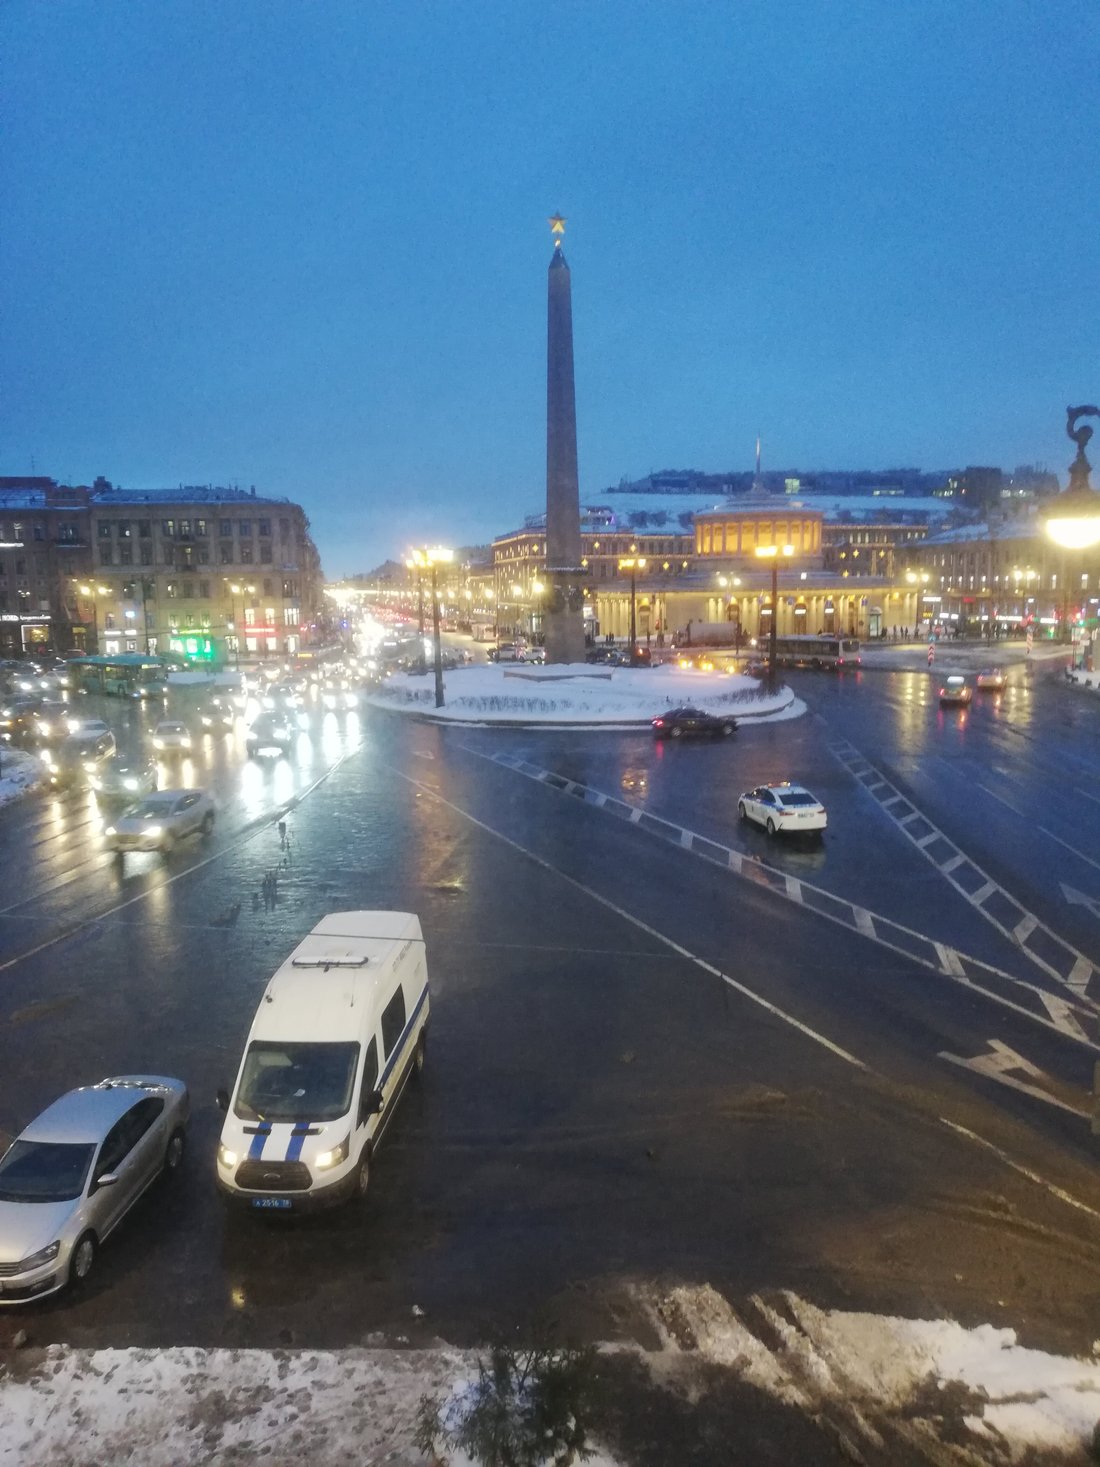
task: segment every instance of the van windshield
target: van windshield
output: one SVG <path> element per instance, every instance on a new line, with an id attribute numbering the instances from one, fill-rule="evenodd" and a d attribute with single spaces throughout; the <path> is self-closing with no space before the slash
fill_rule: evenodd
<path id="1" fill-rule="evenodd" d="M 334 1120 L 349 1111 L 359 1052 L 358 1042 L 314 1043 L 255 1041 L 248 1048 L 233 1110 L 239 1119 L 278 1122 L 318 1122 Z"/>

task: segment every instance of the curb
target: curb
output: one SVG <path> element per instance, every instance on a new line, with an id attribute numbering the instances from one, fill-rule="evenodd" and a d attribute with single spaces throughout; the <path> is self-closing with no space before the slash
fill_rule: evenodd
<path id="1" fill-rule="evenodd" d="M 455 727 L 496 728 L 516 730 L 532 729 L 573 732 L 579 731 L 636 732 L 650 727 L 653 715 L 638 719 L 626 719 L 590 721 L 563 721 L 540 719 L 468 718 L 458 719 L 439 714 L 436 710 L 401 704 L 391 700 L 384 701 L 367 698 L 366 706 L 438 726 Z M 786 688 L 787 698 L 781 704 L 766 711 L 745 713 L 734 711 L 733 715 L 738 723 L 763 722 L 787 711 L 796 700 L 792 689 Z"/>

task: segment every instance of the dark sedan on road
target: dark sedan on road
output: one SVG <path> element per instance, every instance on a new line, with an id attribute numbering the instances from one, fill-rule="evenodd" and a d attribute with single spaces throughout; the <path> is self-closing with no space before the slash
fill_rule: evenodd
<path id="1" fill-rule="evenodd" d="M 276 712 L 266 712 L 259 715 L 250 728 L 246 737 L 246 750 L 249 758 L 269 756 L 274 757 L 288 756 L 292 751 L 299 734 L 297 723 L 288 715 Z"/>
<path id="2" fill-rule="evenodd" d="M 187 1087 L 179 1080 L 156 1076 L 120 1076 L 71 1091 L 54 1102 L 17 1137 L 0 1161 L 0 1305 L 16 1305 L 85 1281 L 93 1269 L 98 1248 L 157 1177 L 175 1173 L 182 1162 L 190 1105 Z"/>
<path id="3" fill-rule="evenodd" d="M 697 736 L 728 737 L 737 730 L 737 722 L 733 716 L 715 714 L 690 706 L 682 706 L 657 715 L 651 720 L 655 738 L 675 739 L 685 736 Z"/>
<path id="4" fill-rule="evenodd" d="M 158 770 L 156 761 L 150 757 L 121 755 L 116 753 L 89 775 L 89 783 L 101 800 L 122 799 L 132 803 L 136 797 L 156 791 L 158 784 Z"/>

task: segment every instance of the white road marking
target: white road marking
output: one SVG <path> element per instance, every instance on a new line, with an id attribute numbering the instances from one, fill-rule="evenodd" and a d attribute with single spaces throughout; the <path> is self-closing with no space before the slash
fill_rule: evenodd
<path id="1" fill-rule="evenodd" d="M 1100 1010 L 1078 983 L 1068 984 L 1081 999 L 1077 1009 L 1082 1019 L 1070 1021 L 1069 1005 L 1063 1010 L 1046 1004 L 1047 990 L 948 947 L 885 917 L 867 912 L 868 925 L 861 925 L 857 905 L 800 879 L 798 902 L 826 920 L 859 933 L 896 953 L 989 999 L 997 1005 L 1100 1053 L 1100 1042 L 1084 1025 L 1084 1021 L 1097 1029 Z M 762 885 L 776 896 L 789 897 L 787 875 L 754 856 L 748 857 L 709 838 L 699 836 L 704 848 L 691 850 L 697 858 L 718 861 L 709 851 L 724 852 L 726 867 L 738 875 Z M 548 772 L 526 762 L 520 767 L 511 757 L 487 755 L 467 745 L 464 753 L 521 773 L 546 786 Z M 990 987 L 989 983 L 1002 983 L 1017 992 L 1026 991 L 1036 1006 L 1030 1009 Z M 643 811 L 609 799 L 609 807 L 628 812 L 631 823 L 638 824 Z M 650 815 L 650 831 L 656 823 L 682 837 L 682 828 Z M 819 899 L 807 902 L 806 892 Z M 967 860 L 960 854 L 953 865 Z M 892 933 L 898 934 L 898 940 L 889 940 Z"/>
<path id="2" fill-rule="evenodd" d="M 880 798 L 859 775 L 867 761 L 847 739 L 836 739 L 829 747 L 834 756 L 868 791 L 880 807 L 921 853 L 996 930 L 1015 941 L 1021 952 L 1051 977 L 1084 996 L 1097 973 L 1097 965 L 1037 917 L 1023 938 L 1017 936 L 1025 919 L 1033 916 L 1013 896 L 990 877 L 926 816 L 921 814 L 884 776 L 880 787 L 896 791 L 887 798 Z M 1012 922 L 1002 921 L 997 911 L 987 910 L 984 904 L 995 892 L 1019 914 Z M 952 873 L 963 865 L 983 881 L 978 890 L 970 891 Z M 935 843 L 915 836 L 907 827 L 918 818 L 940 837 Z M 889 808 L 901 801 L 911 812 L 900 818 Z M 1041 950 L 1028 946 L 1029 939 L 1036 934 L 1045 939 Z M 941 859 L 936 854 L 937 847 L 954 853 Z M 1078 856 L 1100 869 L 1100 865 L 1074 850 Z M 1066 845 L 1060 838 L 1039 827 L 1046 834 Z M 1060 964 L 1048 955 L 1053 947 Z"/>
<path id="3" fill-rule="evenodd" d="M 36 946 L 0 962 L 0 973 L 13 967 L 138 903 L 143 901 L 172 884 L 199 871 L 228 854 L 246 845 L 272 827 L 276 820 L 298 805 L 311 793 L 327 780 L 344 761 L 364 746 L 362 741 L 347 750 L 313 782 L 293 794 L 292 799 L 282 801 L 251 830 L 184 869 L 165 877 L 142 892 L 106 910 L 87 917 L 70 928 L 47 939 Z"/>
<path id="4" fill-rule="evenodd" d="M 1089 1113 L 1060 1100 L 1048 1090 L 1015 1077 L 1012 1072 L 1020 1072 L 1034 1079 L 1050 1081 L 1046 1074 L 999 1040 L 991 1039 L 989 1052 L 968 1060 L 945 1051 L 940 1052 L 938 1057 L 1068 1112 L 1087 1118 Z"/>
<path id="5" fill-rule="evenodd" d="M 460 817 L 525 856 L 533 863 L 653 938 L 691 963 L 717 977 L 727 986 L 853 1067 L 867 1074 L 880 1078 L 871 1067 L 854 1055 L 760 995 L 613 902 L 559 869 L 533 851 L 487 824 L 404 772 L 395 770 L 399 776 Z M 954 1133 L 993 1153 L 1006 1165 L 1068 1205 L 1100 1219 L 1099 1213 L 1064 1190 L 1015 1160 L 1001 1149 L 966 1127 L 941 1116 L 937 1119 Z"/>
<path id="6" fill-rule="evenodd" d="M 975 786 L 980 789 L 988 795 L 1022 818 L 1027 818 L 1025 812 L 999 794 L 978 782 Z"/>
<path id="7" fill-rule="evenodd" d="M 1087 896 L 1065 882 L 1060 883 L 1064 898 L 1070 905 L 1083 905 L 1095 916 L 1100 917 L 1100 899 Z"/>
<path id="8" fill-rule="evenodd" d="M 1086 855 L 1056 834 L 1044 827 L 1038 827 L 1041 832 L 1061 845 L 1080 859 L 1100 871 L 1100 863 Z"/>
<path id="9" fill-rule="evenodd" d="M 1060 1201 L 1093 1217 L 1100 1220 L 1100 1212 L 1044 1178 L 1030 1168 L 1016 1161 L 1001 1148 L 969 1129 L 941 1115 L 938 1120 L 949 1129 L 995 1155 L 1006 1165 L 1037 1185 L 1045 1189 Z"/>

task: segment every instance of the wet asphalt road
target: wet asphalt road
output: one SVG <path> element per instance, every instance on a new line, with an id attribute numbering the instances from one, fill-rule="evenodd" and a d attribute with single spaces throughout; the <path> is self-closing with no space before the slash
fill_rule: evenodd
<path id="1" fill-rule="evenodd" d="M 648 734 L 442 729 L 379 712 L 313 718 L 292 760 L 250 765 L 238 734 L 201 743 L 180 778 L 212 789 L 220 812 L 212 840 L 117 863 L 100 848 L 101 815 L 88 795 L 37 796 L 0 812 L 0 1129 L 13 1133 L 66 1087 L 140 1069 L 183 1076 L 195 1098 L 189 1154 L 180 1185 L 155 1188 L 113 1237 L 86 1292 L 0 1313 L 0 1340 L 30 1323 L 37 1343 L 336 1345 L 379 1339 L 478 1341 L 536 1319 L 583 1338 L 648 1337 L 645 1301 L 667 1284 L 707 1281 L 731 1298 L 785 1286 L 819 1302 L 1010 1324 L 1035 1339 L 1081 1349 L 1100 1318 L 1100 1146 L 1087 1117 L 1099 1031 L 1100 908 L 1068 899 L 1062 887 L 1100 899 L 1099 704 L 1017 669 L 1005 695 L 943 713 L 924 674 L 793 675 L 807 717 L 742 729 L 731 743 L 656 745 Z M 231 1080 L 258 996 L 277 963 L 326 910 L 392 906 L 421 914 L 434 992 L 429 1061 L 423 1085 L 406 1096 L 375 1170 L 369 1203 L 298 1224 L 224 1214 L 213 1189 L 217 1086 Z M 784 845 L 737 821 L 738 791 L 781 776 L 805 782 L 830 808 L 825 841 Z M 123 741 L 139 742 L 148 712 L 110 707 Z M 1036 924 L 1022 945 L 999 930 L 1022 909 Z M 275 905 L 260 900 L 265 873 L 279 877 Z M 904 953 L 891 922 L 918 935 Z M 283 816 L 291 831 L 284 851 L 274 825 Z"/>

